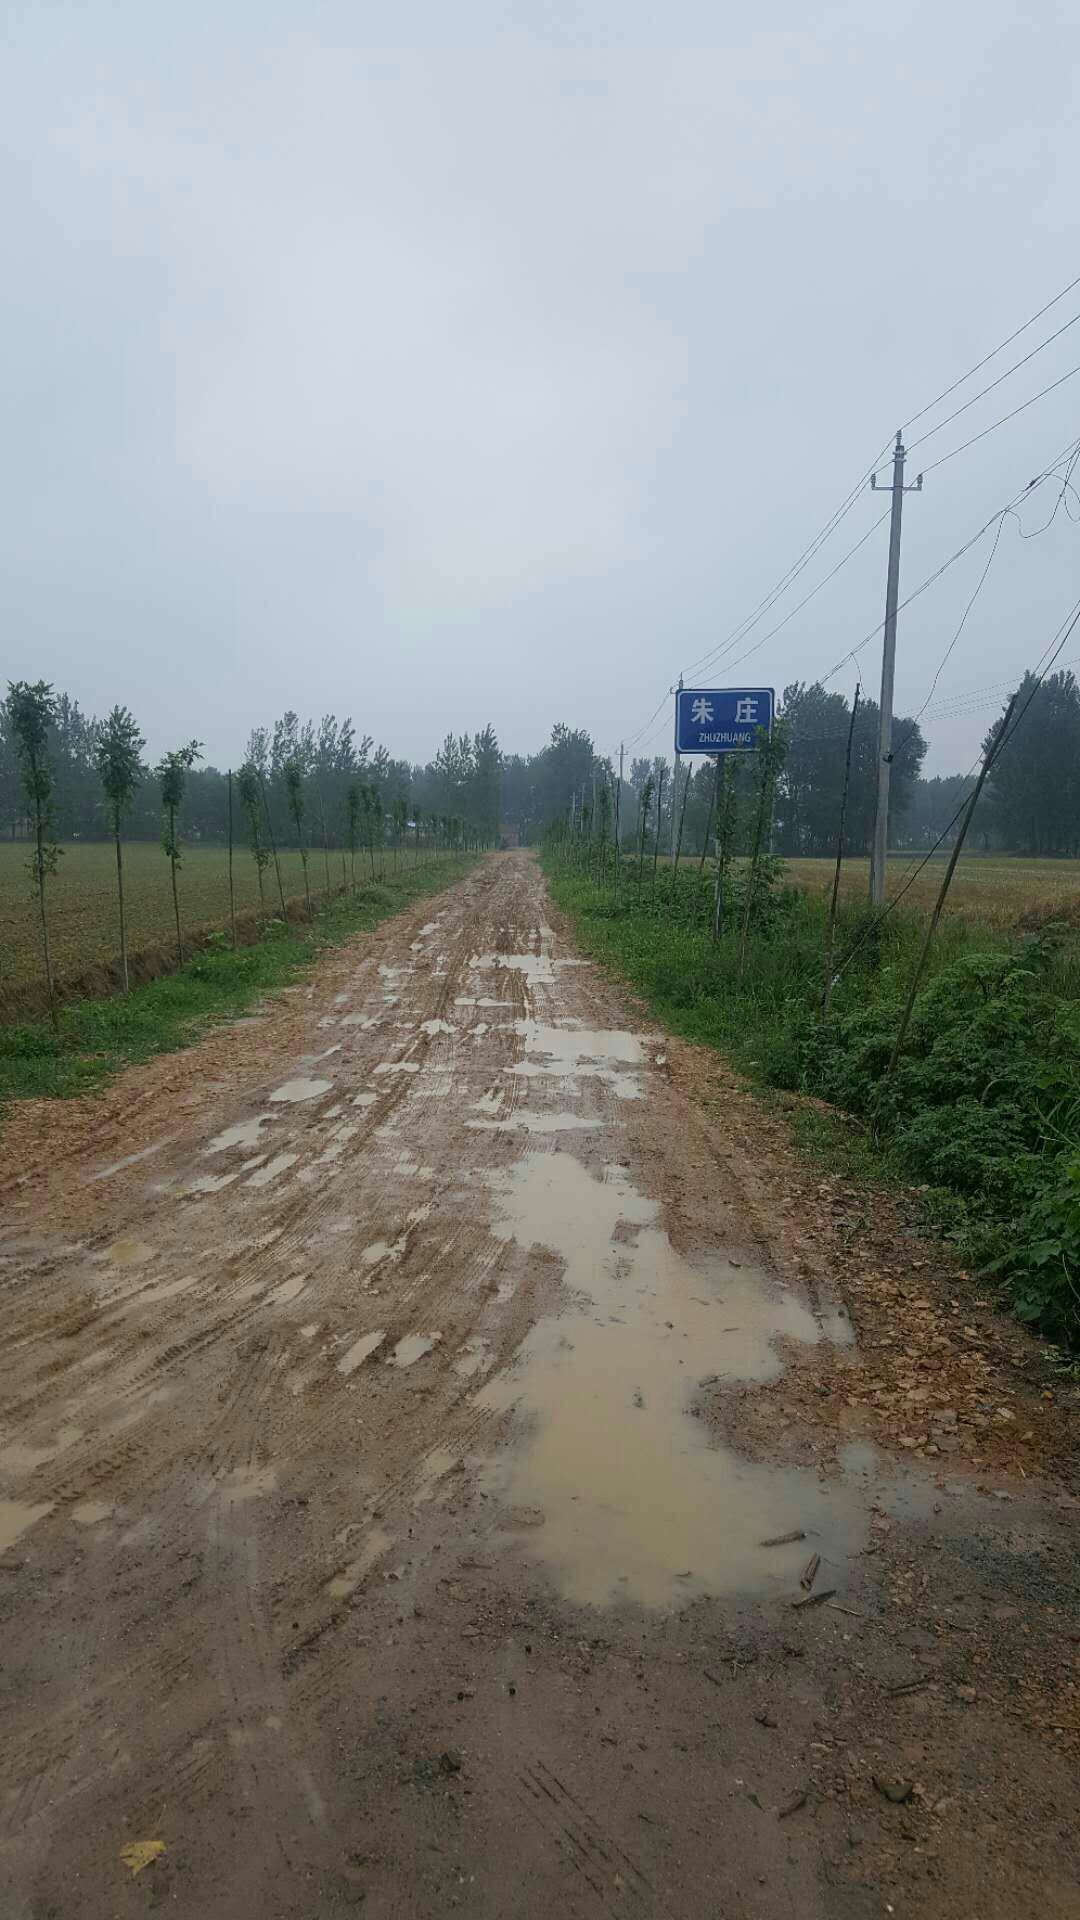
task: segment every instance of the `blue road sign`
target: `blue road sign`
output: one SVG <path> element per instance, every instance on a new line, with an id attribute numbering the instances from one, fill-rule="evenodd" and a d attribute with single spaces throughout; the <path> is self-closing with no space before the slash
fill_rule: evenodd
<path id="1" fill-rule="evenodd" d="M 675 751 L 681 754 L 717 755 L 725 752 L 751 750 L 757 745 L 757 729 L 762 728 L 771 734 L 775 701 L 774 689 L 768 688 L 727 688 L 723 689 L 679 689 L 676 696 Z"/>

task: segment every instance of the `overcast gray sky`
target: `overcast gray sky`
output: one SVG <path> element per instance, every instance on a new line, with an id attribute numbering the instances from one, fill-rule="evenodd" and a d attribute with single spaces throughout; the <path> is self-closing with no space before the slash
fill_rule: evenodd
<path id="1" fill-rule="evenodd" d="M 134 708 L 155 752 L 197 733 L 219 765 L 239 758 L 249 727 L 285 709 L 345 712 L 398 753 L 425 760 L 442 734 L 492 721 L 506 750 L 534 749 L 559 719 L 588 726 L 604 751 L 637 734 L 671 678 L 727 635 L 789 566 L 900 424 L 1078 273 L 1075 159 L 1080 18 L 1074 6 L 977 0 L 836 5 L 424 3 L 25 1 L 7 8 L 0 47 L 4 352 L 0 356 L 3 677 L 47 677 L 99 713 L 118 699 Z M 1080 431 L 1080 376 L 938 471 L 906 506 L 902 588 L 916 585 Z M 1038 655 L 1077 592 L 1079 528 L 1061 512 L 1043 537 L 1025 542 L 1007 521 L 989 578 L 942 678 L 935 703 L 1013 675 Z M 884 526 L 829 586 L 745 663 L 705 683 L 784 683 L 822 674 L 882 617 Z M 988 539 L 900 620 L 897 708 L 917 708 L 983 568 Z M 1080 324 L 911 458 L 914 472 L 1080 361 Z M 928 772 L 967 767 L 993 709 L 933 716 Z M 867 493 L 748 647 L 841 557 L 886 505 Z M 1080 308 L 1080 288 L 925 424 L 929 426 Z M 1025 508 L 1025 528 L 1043 524 L 1054 501 L 1047 487 Z M 859 656 L 876 693 L 880 640 Z M 663 715 L 640 745 L 667 745 Z"/>

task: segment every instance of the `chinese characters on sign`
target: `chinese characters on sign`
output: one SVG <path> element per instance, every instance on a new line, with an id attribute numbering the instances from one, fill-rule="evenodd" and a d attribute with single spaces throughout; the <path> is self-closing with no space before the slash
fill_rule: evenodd
<path id="1" fill-rule="evenodd" d="M 758 743 L 758 728 L 771 734 L 775 700 L 774 690 L 770 688 L 739 688 L 735 689 L 679 689 L 676 698 L 676 722 L 675 749 L 677 753 L 715 755 L 730 751 L 751 751 Z"/>

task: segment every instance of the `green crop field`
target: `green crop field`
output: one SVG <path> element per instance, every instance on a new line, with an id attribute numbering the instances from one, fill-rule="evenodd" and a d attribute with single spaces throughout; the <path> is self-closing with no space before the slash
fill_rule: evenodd
<path id="1" fill-rule="evenodd" d="M 51 943 L 57 977 L 61 983 L 115 961 L 119 952 L 115 860 L 111 844 L 71 842 L 62 849 L 57 877 L 47 883 Z M 27 866 L 29 847 L 24 842 L 0 844 L 0 1003 L 39 980 L 41 969 L 40 931 L 37 904 Z M 157 843 L 133 842 L 124 848 L 129 953 L 165 945 L 175 937 L 168 860 Z M 185 847 L 179 878 L 182 924 L 187 937 L 227 925 L 229 912 L 227 857 L 223 847 Z M 255 863 L 245 850 L 234 855 L 234 878 L 237 912 L 251 911 L 260 905 Z M 279 854 L 286 898 L 304 898 L 300 853 L 292 849 Z M 308 856 L 312 891 L 326 892 L 325 869 L 321 849 Z M 281 913 L 273 865 L 263 875 L 268 909 Z M 341 885 L 341 856 L 330 852 L 330 883 Z M 357 859 L 358 879 L 367 866 L 363 867 Z"/>
<path id="2" fill-rule="evenodd" d="M 1044 924 L 1057 916 L 1075 922 L 1080 912 L 1080 861 L 971 854 L 961 856 L 948 896 L 948 913 L 1002 932 L 1022 924 Z M 821 894 L 832 888 L 835 860 L 810 858 L 785 861 L 785 878 L 796 885 Z M 940 886 L 947 858 L 938 854 L 924 866 L 905 896 L 906 904 L 919 909 L 931 905 Z M 843 897 L 867 897 L 870 865 L 865 858 L 844 861 L 841 882 Z M 892 899 L 918 865 L 921 854 L 890 855 L 888 866 L 886 897 Z"/>

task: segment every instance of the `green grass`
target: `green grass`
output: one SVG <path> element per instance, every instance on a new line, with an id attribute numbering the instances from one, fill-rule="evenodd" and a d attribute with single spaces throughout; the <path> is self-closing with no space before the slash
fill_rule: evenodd
<path id="1" fill-rule="evenodd" d="M 925 915 L 902 909 L 876 924 L 862 902 L 844 901 L 839 918 L 834 988 L 827 1021 L 821 1015 L 826 904 L 822 897 L 788 884 L 780 861 L 760 896 L 742 970 L 736 932 L 714 945 L 708 932 L 708 899 L 693 870 L 681 874 L 672 899 L 670 871 L 660 875 L 654 911 L 648 878 L 640 903 L 630 871 L 618 906 L 555 846 L 545 856 L 554 898 L 572 914 L 580 945 L 629 979 L 657 1018 L 678 1034 L 714 1047 L 761 1085 L 811 1094 L 859 1123 L 806 1118 L 798 1127 L 799 1144 L 851 1172 L 919 1185 L 928 1216 L 971 1264 L 1001 1276 L 1017 1315 L 1056 1338 L 1080 1343 L 1080 944 L 1073 933 L 1007 934 L 957 916 L 943 921 L 895 1073 L 888 1065 L 925 926 Z M 738 926 L 748 869 L 738 868 L 728 905 L 728 926 Z"/>
<path id="2" fill-rule="evenodd" d="M 59 1036 L 42 1020 L 0 1025 L 0 1100 L 33 1097 L 69 1097 L 92 1089 L 124 1067 L 193 1044 L 211 1023 L 234 1019 L 266 993 L 289 982 L 313 963 L 319 951 L 377 925 L 418 897 L 440 890 L 462 876 L 474 862 L 467 858 L 443 855 L 430 866 L 413 867 L 336 899 L 318 913 L 313 924 L 273 921 L 256 944 L 233 951 L 222 936 L 180 969 L 121 995 L 72 1002 L 61 1010 Z"/>
<path id="3" fill-rule="evenodd" d="M 110 843 L 76 842 L 63 845 L 57 876 L 47 883 L 50 938 L 56 975 L 61 984 L 116 961 L 119 949 L 115 855 Z M 0 1018 L 5 997 L 16 1002 L 20 991 L 36 986 L 42 976 L 38 908 L 27 869 L 28 843 L 0 842 Z M 124 849 L 128 944 L 131 955 L 172 942 L 175 937 L 169 863 L 158 843 L 131 842 Z M 184 937 L 195 942 L 207 931 L 228 924 L 229 908 L 227 856 L 224 847 L 185 845 L 178 881 Z M 251 855 L 240 845 L 234 853 L 234 888 L 238 914 L 259 909 L 258 873 Z M 302 901 L 304 897 L 302 862 L 297 848 L 281 848 L 279 857 L 286 900 Z M 309 852 L 309 876 L 312 893 L 326 894 L 326 871 L 322 848 Z M 268 911 L 281 911 L 273 864 L 263 876 Z M 337 888 L 342 882 L 341 851 L 329 851 L 330 887 Z M 388 876 L 393 877 L 393 854 L 387 851 L 381 860 Z M 368 871 L 367 855 L 357 856 L 358 880 Z"/>

